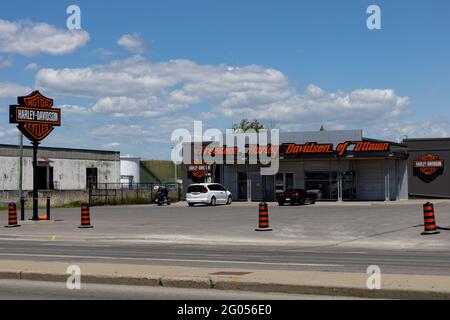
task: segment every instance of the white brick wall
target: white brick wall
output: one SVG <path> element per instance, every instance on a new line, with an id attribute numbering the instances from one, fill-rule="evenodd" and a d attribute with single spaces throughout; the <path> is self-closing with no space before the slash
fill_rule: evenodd
<path id="1" fill-rule="evenodd" d="M 82 190 L 86 188 L 86 168 L 98 168 L 98 183 L 120 183 L 120 161 L 90 160 L 58 159 L 48 159 L 50 167 L 53 167 L 53 174 L 55 185 L 62 190 Z M 0 190 L 18 190 L 19 158 L 15 157 L 0 157 Z M 28 157 L 23 159 L 23 190 L 32 190 L 33 176 L 32 159 Z"/>

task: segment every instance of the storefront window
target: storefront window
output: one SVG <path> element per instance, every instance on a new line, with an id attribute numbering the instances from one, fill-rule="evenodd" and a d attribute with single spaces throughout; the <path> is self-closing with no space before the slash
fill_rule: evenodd
<path id="1" fill-rule="evenodd" d="M 338 173 L 333 171 L 329 172 L 305 172 L 305 184 L 306 190 L 314 192 L 318 194 L 318 199 L 325 200 L 338 200 Z M 351 171 L 347 172 L 341 172 L 342 184 L 342 196 L 343 200 L 354 200 L 356 197 L 356 185 L 355 172 Z"/>
<path id="2" fill-rule="evenodd" d="M 305 184 L 306 190 L 316 192 L 319 200 L 338 200 L 337 172 L 330 171 L 332 172 L 305 172 Z"/>
<path id="3" fill-rule="evenodd" d="M 294 189 L 294 174 L 292 173 L 286 173 L 285 176 L 285 189 L 287 190 Z"/>
<path id="4" fill-rule="evenodd" d="M 294 188 L 294 174 L 292 173 L 277 173 L 275 177 L 275 187 L 276 193 L 279 193 Z"/>
<path id="5" fill-rule="evenodd" d="M 276 193 L 279 193 L 284 191 L 284 174 L 281 173 L 277 173 L 275 179 Z"/>

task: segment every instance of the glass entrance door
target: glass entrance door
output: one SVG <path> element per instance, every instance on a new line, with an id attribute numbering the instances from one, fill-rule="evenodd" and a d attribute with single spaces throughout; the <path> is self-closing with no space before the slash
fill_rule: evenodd
<path id="1" fill-rule="evenodd" d="M 335 171 L 327 171 L 323 172 L 305 172 L 305 187 L 307 191 L 317 193 L 319 200 L 338 200 L 339 193 L 339 174 Z M 340 178 L 342 182 L 342 200 L 354 200 L 356 196 L 356 173 L 352 171 L 342 172 Z"/>
<path id="2" fill-rule="evenodd" d="M 356 200 L 356 174 L 353 170 L 348 172 L 342 172 L 342 194 L 343 200 Z"/>
<path id="3" fill-rule="evenodd" d="M 316 193 L 318 200 L 338 200 L 338 183 L 337 179 L 338 175 L 336 171 L 327 171 L 325 172 L 305 172 L 305 186 L 306 190 Z"/>
<path id="4" fill-rule="evenodd" d="M 259 172 L 239 172 L 238 175 L 238 196 L 239 200 L 254 201 L 261 201 L 263 198 L 263 182 L 262 177 Z"/>
<path id="5" fill-rule="evenodd" d="M 238 173 L 238 199 L 241 200 L 248 200 L 248 182 L 247 173 L 245 172 L 242 172 Z"/>

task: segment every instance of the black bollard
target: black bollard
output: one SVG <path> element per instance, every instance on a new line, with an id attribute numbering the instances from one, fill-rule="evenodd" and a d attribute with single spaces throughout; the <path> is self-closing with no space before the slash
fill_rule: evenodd
<path id="1" fill-rule="evenodd" d="M 24 221 L 25 219 L 25 197 L 21 197 L 20 199 L 21 207 L 21 220 Z"/>
<path id="2" fill-rule="evenodd" d="M 47 197 L 46 209 L 47 209 L 46 213 L 47 215 L 47 219 L 49 222 L 50 218 L 50 197 Z"/>

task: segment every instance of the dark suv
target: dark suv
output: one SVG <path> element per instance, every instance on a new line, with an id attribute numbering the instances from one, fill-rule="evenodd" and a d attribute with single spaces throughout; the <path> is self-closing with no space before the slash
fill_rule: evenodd
<path id="1" fill-rule="evenodd" d="M 301 189 L 292 189 L 277 194 L 277 201 L 280 206 L 284 206 L 286 204 L 296 205 L 295 204 L 303 205 L 307 203 L 312 204 L 314 204 L 317 198 L 317 194 L 310 192 L 305 191 L 307 190 Z"/>

